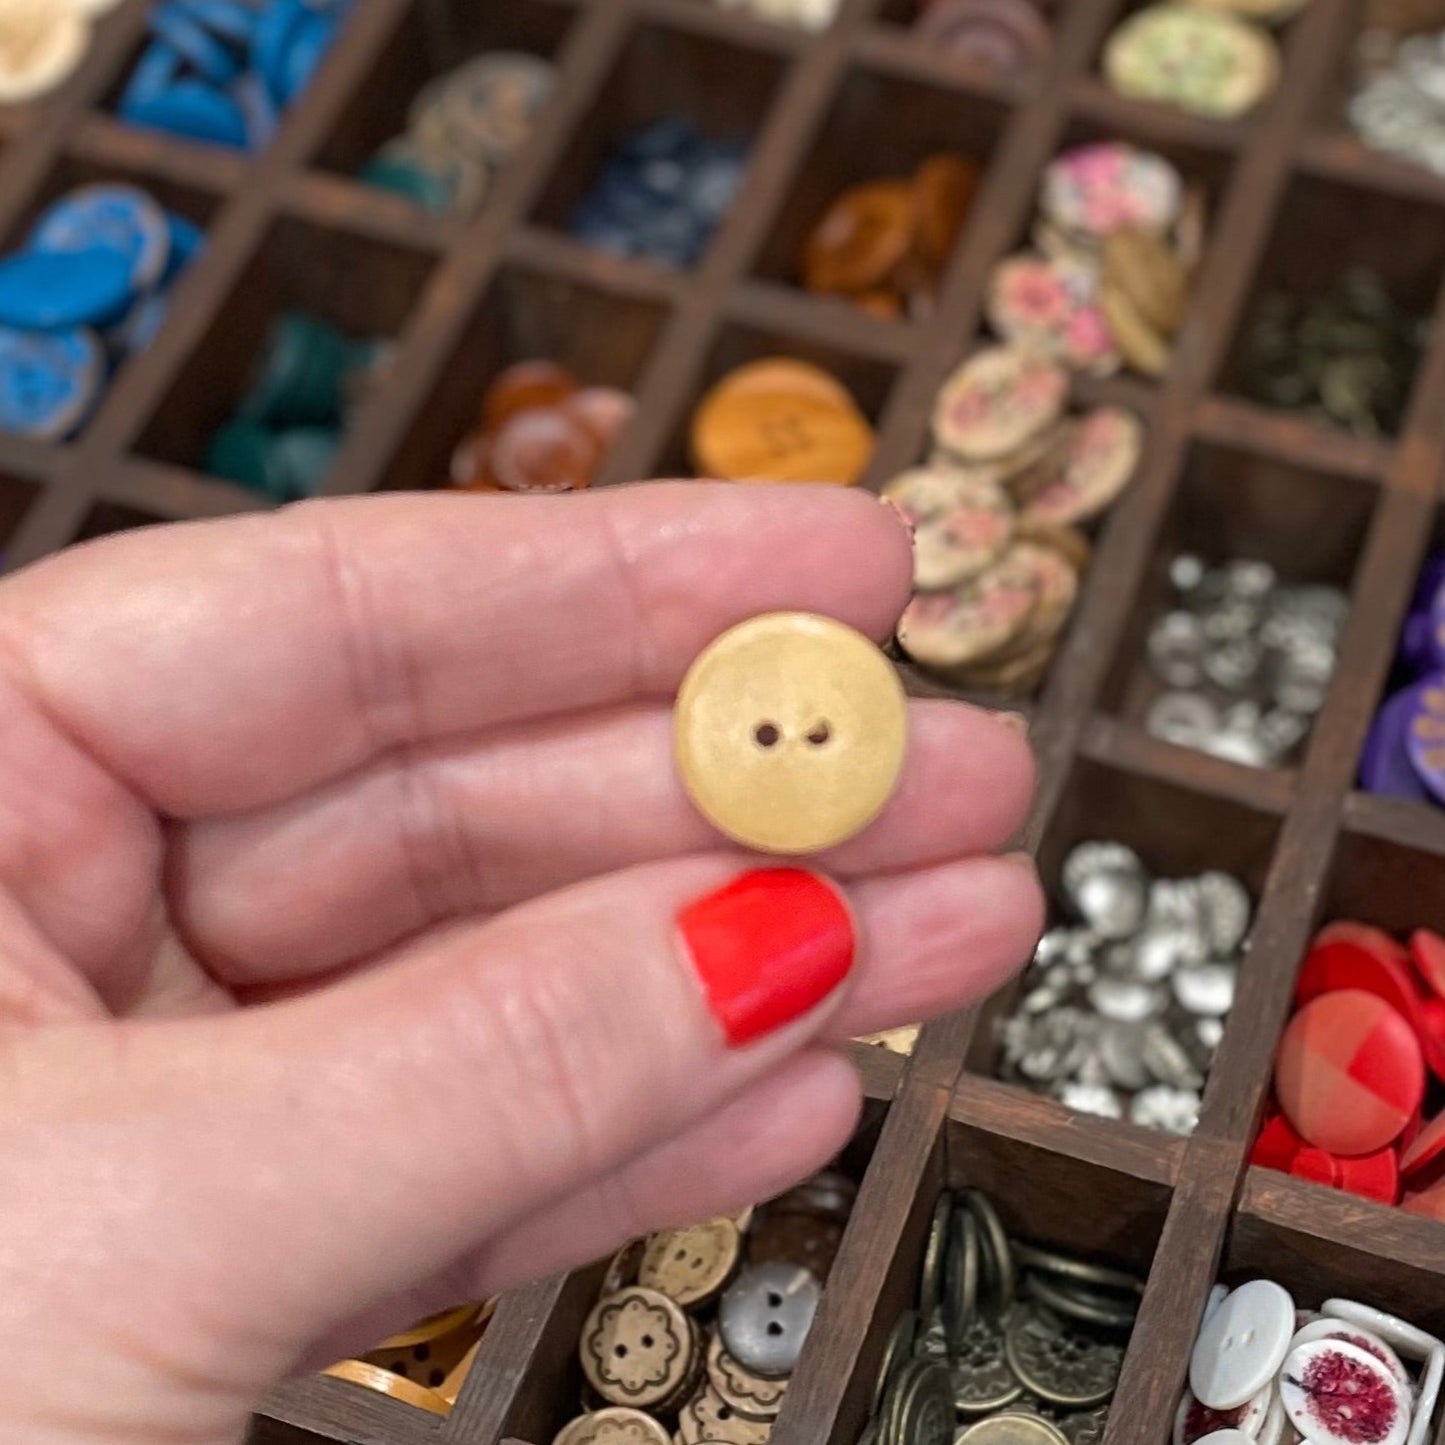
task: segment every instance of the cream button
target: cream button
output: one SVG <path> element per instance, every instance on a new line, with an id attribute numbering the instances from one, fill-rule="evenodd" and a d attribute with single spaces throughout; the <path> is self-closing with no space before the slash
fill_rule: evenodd
<path id="1" fill-rule="evenodd" d="M 1215 1310 L 1199 1334 L 1190 1364 L 1190 1386 L 1199 1401 L 1214 1411 L 1235 1410 L 1259 1393 L 1271 1380 L 1285 1360 L 1295 1328 L 1294 1299 L 1280 1286 L 1268 1280 L 1252 1280 L 1232 1292 Z"/>
<path id="2" fill-rule="evenodd" d="M 857 834 L 878 816 L 894 791 L 903 765 L 907 720 L 906 698 L 894 669 L 877 646 L 856 631 L 830 618 L 802 613 L 776 613 L 759 616 L 728 630 L 698 656 L 681 685 L 675 709 L 675 757 L 682 780 L 695 805 L 722 833 L 751 848 L 781 854 L 802 854 L 829 848 Z"/>
<path id="3" fill-rule="evenodd" d="M 53 89 L 67 79 L 85 57 L 90 41 L 90 26 L 78 8 L 52 0 L 4 0 L 0 5 L 0 104 L 27 101 Z"/>

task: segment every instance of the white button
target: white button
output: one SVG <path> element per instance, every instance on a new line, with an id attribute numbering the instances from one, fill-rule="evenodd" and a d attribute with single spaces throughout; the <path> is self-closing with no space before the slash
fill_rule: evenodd
<path id="1" fill-rule="evenodd" d="M 1290 1351 L 1302 1345 L 1324 1339 L 1340 1339 L 1364 1349 L 1385 1363 L 1399 1382 L 1407 1388 L 1413 1388 L 1411 1379 L 1399 1357 L 1387 1342 L 1376 1333 L 1360 1325 L 1330 1316 L 1323 1316 L 1298 1329 L 1291 1342 Z"/>
<path id="2" fill-rule="evenodd" d="M 1374 1445 L 1405 1445 L 1411 1424 L 1410 1393 L 1396 1380 L 1387 1366 L 1365 1350 L 1340 1340 L 1316 1340 L 1290 1351 L 1281 1375 L 1281 1396 L 1290 1421 L 1314 1445 L 1355 1445 L 1363 1439 Z"/>
<path id="3" fill-rule="evenodd" d="M 1213 1432 L 1206 1436 L 1200 1438 L 1194 1445 L 1255 1445 L 1253 1438 L 1242 1431 L 1230 1428 Z"/>
<path id="4" fill-rule="evenodd" d="M 1442 1377 L 1445 1373 L 1445 1347 L 1438 1347 L 1431 1351 L 1423 1376 L 1415 1406 L 1415 1417 L 1412 1423 L 1408 1445 L 1422 1445 L 1431 1426 L 1435 1406 L 1441 1389 Z"/>
<path id="5" fill-rule="evenodd" d="M 1206 1302 L 1203 1319 L 1203 1323 L 1207 1324 L 1210 1319 L 1230 1293 L 1228 1287 L 1222 1284 L 1217 1284 L 1211 1288 Z"/>
<path id="6" fill-rule="evenodd" d="M 1237 1288 L 1222 1302 L 1200 1332 L 1190 1363 L 1190 1386 L 1199 1400 L 1212 1409 L 1227 1410 L 1243 1405 L 1267 1385 L 1284 1361 L 1295 1327 L 1294 1301 L 1287 1291 L 1269 1280 L 1255 1280 Z"/>
<path id="7" fill-rule="evenodd" d="M 1434 1351 L 1442 1348 L 1442 1341 L 1399 1318 L 1368 1305 L 1345 1299 L 1337 1298 L 1325 1300 L 1324 1311 L 1326 1315 L 1334 1316 L 1373 1331 L 1407 1357 L 1419 1361 L 1427 1360 Z"/>

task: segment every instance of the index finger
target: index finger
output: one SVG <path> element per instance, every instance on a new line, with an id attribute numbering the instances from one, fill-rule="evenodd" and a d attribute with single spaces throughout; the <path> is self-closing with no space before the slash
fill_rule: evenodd
<path id="1" fill-rule="evenodd" d="M 0 584 L 0 658 L 56 725 L 157 810 L 189 818 L 266 805 L 344 773 L 386 749 L 540 715 L 671 693 L 695 653 L 729 625 L 763 611 L 793 608 L 832 615 L 878 638 L 890 629 L 910 594 L 911 562 L 905 528 L 868 494 L 824 486 L 750 486 L 685 481 L 564 497 L 488 499 L 439 493 L 397 494 L 302 504 L 268 516 L 212 521 L 117 537 L 56 557 Z"/>

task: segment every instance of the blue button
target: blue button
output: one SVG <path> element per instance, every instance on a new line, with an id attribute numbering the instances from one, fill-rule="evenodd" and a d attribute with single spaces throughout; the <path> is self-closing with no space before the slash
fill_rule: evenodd
<path id="1" fill-rule="evenodd" d="M 42 330 L 60 330 L 77 326 L 106 324 L 121 316 L 133 297 L 132 266 L 125 256 L 112 249 L 98 248 L 93 250 L 67 252 L 27 251 L 0 261 L 0 326 Z"/>
<path id="2" fill-rule="evenodd" d="M 171 251 L 171 231 L 164 210 L 146 193 L 133 186 L 101 184 L 81 188 L 60 199 L 41 215 L 28 240 L 29 249 L 47 251 L 80 251 L 101 248 L 117 251 L 130 265 L 132 289 L 138 291 L 157 285 L 166 271 Z"/>
<path id="3" fill-rule="evenodd" d="M 0 329 L 0 431 L 41 441 L 60 441 L 72 435 L 85 420 L 100 394 L 104 360 L 98 340 L 88 331 L 76 330 L 47 334 Z"/>
<path id="4" fill-rule="evenodd" d="M 185 217 L 175 213 L 167 213 L 166 222 L 170 238 L 170 255 L 166 272 L 162 279 L 162 284 L 169 284 L 179 273 L 185 269 L 204 247 L 204 234 L 200 228 Z"/>
<path id="5" fill-rule="evenodd" d="M 270 144 L 279 129 L 281 118 L 280 111 L 265 81 L 255 72 L 248 72 L 232 85 L 231 94 L 244 115 L 247 132 L 247 146 L 252 151 L 260 150 Z"/>
<path id="6" fill-rule="evenodd" d="M 173 0 L 174 5 L 215 35 L 233 45 L 249 47 L 253 40 L 262 11 L 239 0 Z"/>
<path id="7" fill-rule="evenodd" d="M 145 100 L 129 98 L 121 113 L 132 124 L 174 133 L 190 139 L 241 149 L 247 146 L 246 118 L 239 105 L 229 96 L 198 80 L 182 79 Z"/>
<path id="8" fill-rule="evenodd" d="M 239 54 L 216 37 L 192 16 L 182 4 L 166 3 L 155 7 L 148 16 L 148 27 L 153 35 L 173 49 L 204 79 L 216 85 L 226 85 L 240 73 L 243 65 Z"/>
<path id="9" fill-rule="evenodd" d="M 167 44 L 157 41 L 146 47 L 134 69 L 123 93 L 118 109 L 125 116 L 132 105 L 145 103 L 164 90 L 180 76 L 184 63 L 179 54 Z"/>
<path id="10" fill-rule="evenodd" d="M 281 76 L 283 89 L 282 104 L 289 104 L 304 92 L 325 58 L 335 38 L 340 22 L 330 14 L 318 13 L 310 16 L 294 30 L 285 55 Z"/>
<path id="11" fill-rule="evenodd" d="M 252 46 L 252 66 L 266 84 L 274 101 L 279 105 L 285 105 L 288 79 L 287 57 L 297 29 L 306 22 L 311 13 L 301 0 L 273 0 L 258 22 Z"/>

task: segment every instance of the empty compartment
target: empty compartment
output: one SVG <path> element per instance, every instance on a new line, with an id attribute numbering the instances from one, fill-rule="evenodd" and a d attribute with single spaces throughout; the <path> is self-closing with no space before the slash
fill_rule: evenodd
<path id="1" fill-rule="evenodd" d="M 845 78 L 787 195 L 759 256 L 755 271 L 764 278 L 802 285 L 801 256 L 806 239 L 843 190 L 863 182 L 909 178 L 925 158 L 945 151 L 972 163 L 983 173 L 1009 113 L 1004 106 L 986 98 L 856 69 Z M 960 238 L 969 226 L 966 214 Z"/>
<path id="2" fill-rule="evenodd" d="M 1079 964 L 1066 984 L 1036 970 L 1010 982 L 983 1005 L 964 1066 L 979 1074 L 1008 1074 L 1003 1046 L 1006 1027 L 1022 1033 L 1025 1019 L 1063 1028 L 1065 1008 L 1123 1025 L 1118 1045 L 1124 1065 L 1083 1027 L 1051 1045 L 1058 1059 L 1040 1054 L 1042 1041 L 1030 1041 L 1027 1051 L 1038 1058 L 1017 1070 L 1016 1086 L 1058 1098 L 1070 1107 L 1182 1134 L 1192 1130 L 1189 1094 L 1196 1112 L 1201 1085 L 1182 1080 L 1192 1072 L 1205 1078 L 1227 1021 L 1232 987 L 1219 973 L 1193 977 L 1194 989 L 1175 988 L 1180 974 L 1224 960 L 1239 960 L 1248 969 L 1247 942 L 1223 949 L 1212 942 L 1189 913 L 1171 926 L 1187 936 L 1180 949 L 1140 949 L 1134 959 L 1112 957 L 1109 945 L 1086 950 L 1091 975 Z M 1049 907 L 1049 931 L 1080 926 L 1080 910 L 1069 905 L 1062 883 L 1064 863 L 1077 845 L 1087 842 L 1122 843 L 1139 858 L 1149 879 L 1192 879 L 1219 870 L 1238 880 L 1250 902 L 1250 922 L 1272 860 L 1279 827 L 1278 817 L 1234 802 L 1082 759 L 1077 762 L 1045 834 L 1037 860 Z M 1179 1047 L 1160 1057 L 1157 1045 L 1146 1051 L 1128 1031 L 1161 1023 Z M 1154 932 L 1171 932 L 1161 917 L 1114 930 L 1127 948 Z M 1095 977 L 1110 988 L 1097 1007 L 1090 987 Z M 1093 1097 L 1103 1087 L 1115 1094 L 1117 1109 Z M 1136 1056 L 1140 1058 L 1136 1080 L 1124 1082 Z M 1074 1049 L 1076 1036 L 1086 1041 L 1082 1056 Z M 1174 1063 L 1182 1049 L 1191 1068 Z M 1150 1091 L 1171 1088 L 1172 1098 Z"/>
<path id="3" fill-rule="evenodd" d="M 399 245 L 369 240 L 290 219 L 278 222 L 265 238 L 139 438 L 137 449 L 144 455 L 179 466 L 200 467 L 215 431 L 230 420 L 254 383 L 258 355 L 279 316 L 293 311 L 335 326 L 353 342 L 389 343 L 400 334 L 429 276 L 432 263 L 428 257 Z"/>
<path id="4" fill-rule="evenodd" d="M 790 358 L 816 366 L 844 385 L 867 420 L 876 427 L 887 403 L 896 374 L 890 365 L 822 343 L 806 341 L 785 333 L 736 324 L 726 327 L 709 351 L 698 383 L 651 474 L 659 476 L 687 476 L 695 474 L 690 442 L 691 417 L 708 390 L 731 371 L 753 361 L 775 357 Z"/>
<path id="5" fill-rule="evenodd" d="M 497 274 L 455 349 L 438 373 L 438 383 L 409 433 L 383 485 L 404 489 L 448 485 L 452 452 L 478 424 L 483 396 L 491 382 L 513 363 L 538 360 L 554 361 L 573 373 L 582 385 L 634 391 L 668 314 L 662 304 L 588 286 L 575 281 L 513 266 Z"/>
<path id="6" fill-rule="evenodd" d="M 505 5 L 475 5 L 462 0 L 413 0 L 387 44 L 380 50 L 370 70 L 354 89 L 319 151 L 316 162 L 326 168 L 353 175 L 379 148 L 408 130 L 408 111 L 415 97 L 429 82 L 454 70 L 479 55 L 495 51 L 520 51 L 552 61 L 577 11 L 563 0 L 511 0 Z"/>
<path id="7" fill-rule="evenodd" d="M 15 530 L 29 507 L 38 495 L 39 489 L 35 484 L 10 476 L 0 475 L 0 570 L 4 570 L 5 562 L 3 551 L 4 544 Z"/>
<path id="8" fill-rule="evenodd" d="M 549 227 L 568 230 L 575 208 L 619 144 L 635 132 L 665 117 L 682 116 L 709 140 L 753 143 L 763 124 L 786 66 L 779 55 L 643 22 L 627 39 L 621 55 L 591 108 L 573 130 L 573 139 L 547 182 L 534 217 Z"/>
<path id="9" fill-rule="evenodd" d="M 1434 207 L 1407 198 L 1305 176 L 1291 182 L 1275 221 L 1274 232 L 1255 276 L 1230 350 L 1216 384 L 1221 391 L 1244 396 L 1250 335 L 1267 297 L 1278 294 L 1305 299 L 1321 294 L 1353 270 L 1377 275 L 1396 307 L 1419 319 L 1421 333 L 1433 312 L 1445 264 L 1445 234 L 1437 224 Z M 1405 381 L 1408 389 L 1418 377 L 1417 365 Z"/>
<path id="10" fill-rule="evenodd" d="M 551 1441 L 563 1425 L 597 1403 L 585 1381 L 579 1356 L 579 1339 L 584 1325 L 598 1297 L 611 1262 L 603 1260 L 569 1275 L 560 1289 L 556 1307 L 546 1322 L 543 1337 L 516 1397 L 515 1407 L 501 1427 L 507 1435 L 530 1441 Z M 859 1183 L 877 1144 L 887 1112 L 886 1104 L 870 1099 L 859 1128 L 849 1146 L 832 1166 Z M 803 1234 L 812 1223 L 811 1216 L 792 1216 L 807 1222 L 798 1231 Z M 658 1414 L 658 1418 L 672 1423 L 676 1412 Z"/>
<path id="11" fill-rule="evenodd" d="M 169 519 L 144 512 L 138 509 L 114 502 L 104 501 L 95 504 L 88 513 L 74 541 L 83 542 L 114 533 L 163 524 Z"/>
<path id="12" fill-rule="evenodd" d="M 1168 512 L 1155 539 L 1150 564 L 1101 699 L 1104 708 L 1143 728 L 1157 699 L 1171 688 L 1161 674 L 1168 666 L 1150 664 L 1150 638 L 1161 618 L 1180 607 L 1179 595 L 1170 578 L 1171 564 L 1181 553 L 1213 568 L 1236 560 L 1267 563 L 1283 586 L 1326 585 L 1350 593 L 1378 495 L 1374 486 L 1354 478 L 1308 471 L 1272 458 L 1212 445 L 1198 445 L 1188 454 Z M 1231 691 L 1231 695 L 1256 697 L 1263 711 L 1274 704 L 1263 677 Z M 1209 683 L 1185 686 L 1181 680 L 1181 691 L 1202 690 L 1222 700 L 1226 694 Z M 1283 756 L 1295 762 L 1306 743 L 1302 740 Z"/>

